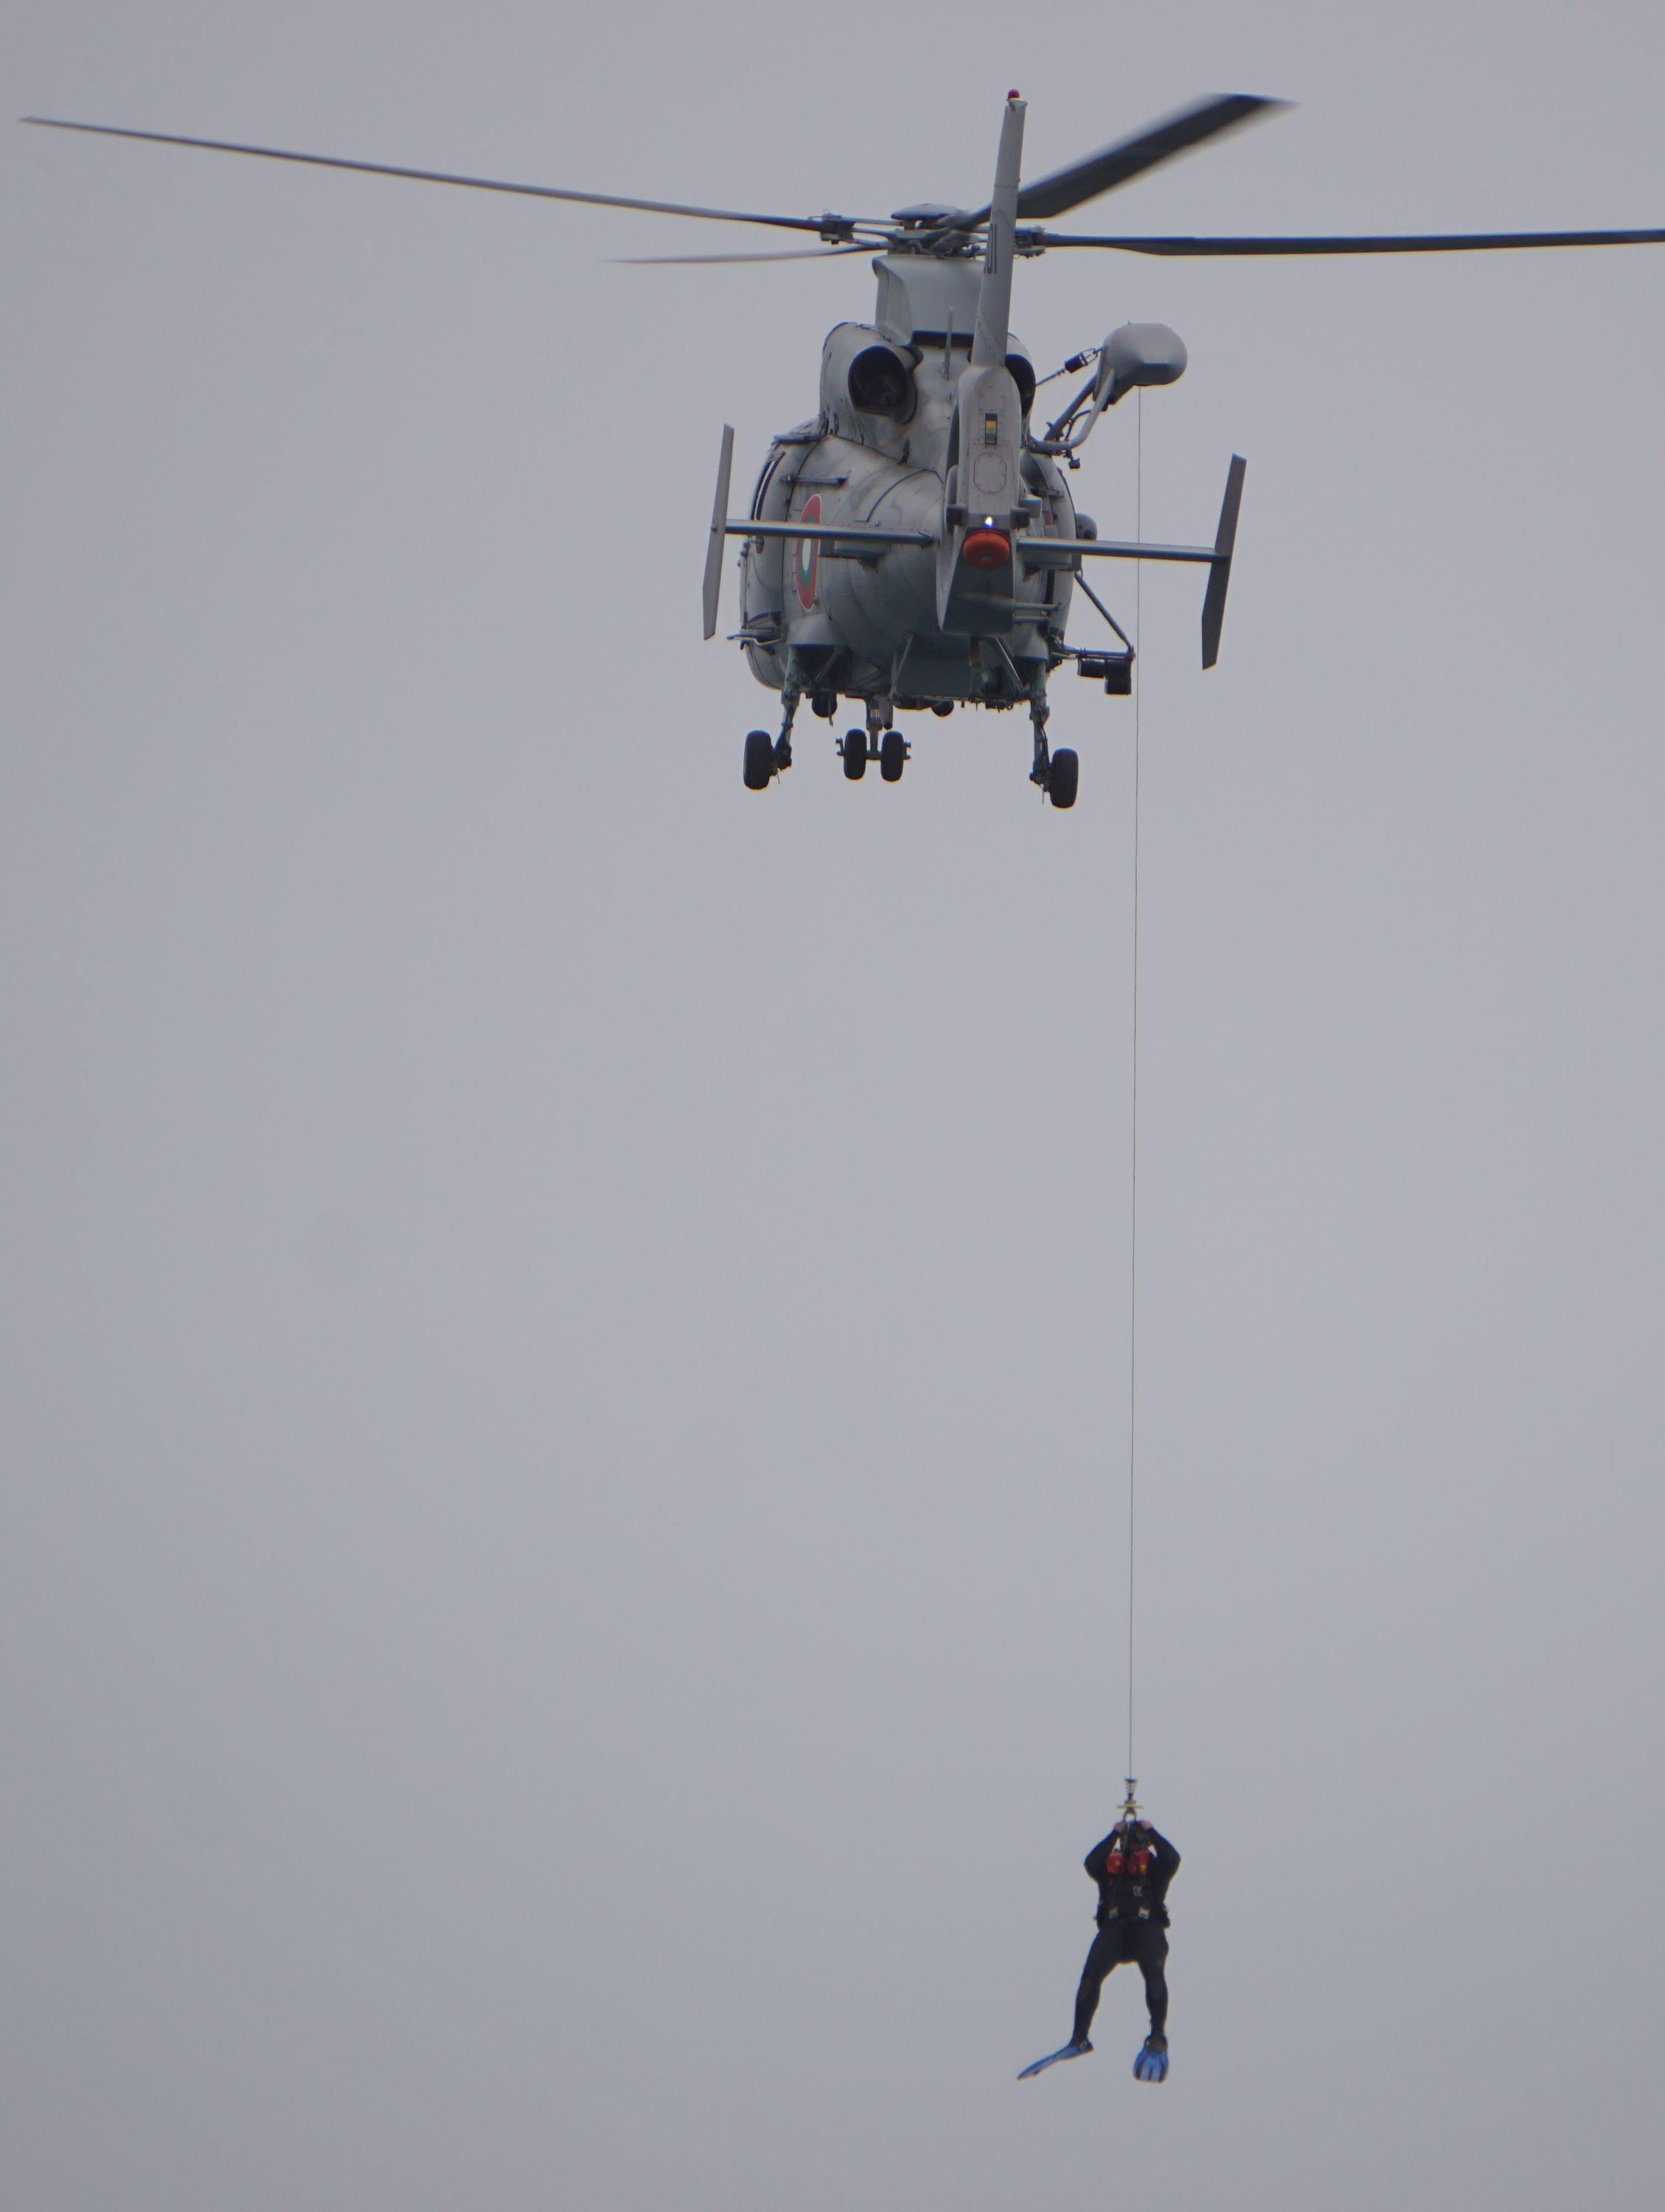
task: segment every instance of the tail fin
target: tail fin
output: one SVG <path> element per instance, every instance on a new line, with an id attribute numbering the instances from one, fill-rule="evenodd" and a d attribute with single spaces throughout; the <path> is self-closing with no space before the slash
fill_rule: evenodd
<path id="1" fill-rule="evenodd" d="M 1008 349 L 1011 291 L 1025 105 L 1014 93 L 1010 96 L 1003 116 L 994 192 L 987 219 L 986 257 L 979 294 L 970 363 L 974 367 L 1004 366 Z"/>

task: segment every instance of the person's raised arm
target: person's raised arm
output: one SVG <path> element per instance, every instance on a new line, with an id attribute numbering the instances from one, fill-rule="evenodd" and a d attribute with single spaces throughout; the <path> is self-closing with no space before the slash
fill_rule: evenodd
<path id="1" fill-rule="evenodd" d="M 1090 1850 L 1084 1862 L 1085 1872 L 1096 1883 L 1103 1883 L 1106 1878 L 1106 1862 L 1109 1852 L 1118 1838 L 1118 1832 L 1114 1830 Z"/>
<path id="2" fill-rule="evenodd" d="M 1181 1856 L 1173 1844 L 1147 1823 L 1145 1826 L 1145 1836 L 1155 1856 L 1157 1870 L 1164 1881 L 1170 1880 L 1181 1863 Z"/>

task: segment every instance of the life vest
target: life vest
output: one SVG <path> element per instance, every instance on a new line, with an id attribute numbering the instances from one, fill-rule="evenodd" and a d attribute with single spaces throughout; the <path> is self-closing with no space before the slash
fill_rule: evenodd
<path id="1" fill-rule="evenodd" d="M 1139 1847 L 1128 1851 L 1115 1847 L 1107 1855 L 1105 1863 L 1105 1879 L 1109 1881 L 1140 1879 L 1150 1871 L 1154 1857 L 1154 1852 L 1148 1847 Z"/>

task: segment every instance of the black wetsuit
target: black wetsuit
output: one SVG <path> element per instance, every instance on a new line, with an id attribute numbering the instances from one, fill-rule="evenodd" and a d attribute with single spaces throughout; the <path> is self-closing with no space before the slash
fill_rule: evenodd
<path id="1" fill-rule="evenodd" d="M 1074 2040 L 1086 2041 L 1105 1978 L 1117 1963 L 1137 1962 L 1143 1975 L 1152 2036 L 1164 2033 L 1168 2000 L 1164 1968 L 1168 1952 L 1166 1892 L 1181 1860 L 1178 1851 L 1154 1830 L 1144 1825 L 1129 1838 L 1117 1829 L 1094 1847 L 1085 1861 L 1086 1873 L 1099 1885 L 1098 1933 L 1088 1954 L 1075 2000 Z"/>

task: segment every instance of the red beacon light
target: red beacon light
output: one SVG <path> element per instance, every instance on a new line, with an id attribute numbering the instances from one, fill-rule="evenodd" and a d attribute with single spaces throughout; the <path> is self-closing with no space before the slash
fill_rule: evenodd
<path id="1" fill-rule="evenodd" d="M 969 531 L 963 541 L 961 553 L 967 566 L 981 571 L 990 571 L 1004 566 L 1010 560 L 1012 550 L 1010 539 L 1004 532 L 989 527 L 981 527 Z"/>

